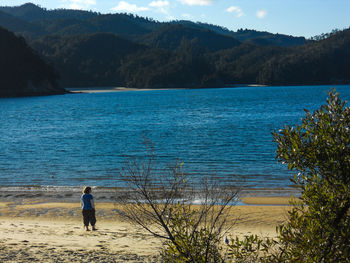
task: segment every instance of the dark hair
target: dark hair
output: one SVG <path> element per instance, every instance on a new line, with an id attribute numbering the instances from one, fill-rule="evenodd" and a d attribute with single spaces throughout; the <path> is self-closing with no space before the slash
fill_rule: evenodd
<path id="1" fill-rule="evenodd" d="M 86 194 L 92 193 L 91 192 L 91 187 L 87 186 L 85 187 L 84 188 L 82 192 Z"/>

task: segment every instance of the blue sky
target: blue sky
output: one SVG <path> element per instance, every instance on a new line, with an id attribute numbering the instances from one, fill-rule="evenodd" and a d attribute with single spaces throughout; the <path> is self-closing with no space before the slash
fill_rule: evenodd
<path id="1" fill-rule="evenodd" d="M 309 37 L 323 33 L 327 33 L 336 28 L 341 29 L 350 27 L 350 0 L 121 0 L 32 0 L 31 2 L 49 9 L 64 8 L 91 10 L 103 13 L 115 13 L 122 12 L 131 13 L 161 21 L 178 20 L 187 20 L 204 22 L 226 27 L 232 30 L 236 30 L 240 28 L 245 28 L 284 34 Z M 9 6 L 20 5 L 29 1 L 17 0 L 0 0 L 0 6 L 8 5 Z"/>

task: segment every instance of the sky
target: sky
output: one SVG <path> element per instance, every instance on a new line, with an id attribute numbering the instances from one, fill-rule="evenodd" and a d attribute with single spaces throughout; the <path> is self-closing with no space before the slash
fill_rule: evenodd
<path id="1" fill-rule="evenodd" d="M 330 32 L 334 29 L 342 29 L 350 27 L 350 0 L 121 0 L 25 0 L 0 0 L 0 6 L 14 6 L 23 4 L 29 1 L 42 7 L 49 9 L 63 8 L 74 9 L 90 10 L 102 13 L 130 13 L 160 21 L 181 20 L 190 20 L 196 22 L 203 22 L 222 26 L 235 31 L 241 28 L 246 29 L 252 29 L 296 36 L 304 36 L 308 38 L 317 35 Z"/>

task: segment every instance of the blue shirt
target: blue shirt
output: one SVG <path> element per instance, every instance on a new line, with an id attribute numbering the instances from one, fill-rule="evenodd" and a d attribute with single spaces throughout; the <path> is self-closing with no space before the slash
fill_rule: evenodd
<path id="1" fill-rule="evenodd" d="M 93 200 L 93 198 L 92 194 L 84 194 L 81 196 L 82 208 L 82 209 L 87 210 L 92 210 L 93 208 L 91 204 L 91 200 Z"/>

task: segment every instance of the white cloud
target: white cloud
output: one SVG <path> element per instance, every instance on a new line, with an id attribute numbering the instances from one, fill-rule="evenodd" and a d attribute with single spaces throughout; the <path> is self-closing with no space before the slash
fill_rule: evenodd
<path id="1" fill-rule="evenodd" d="M 153 1 L 149 4 L 149 8 L 150 7 L 154 9 L 154 11 L 162 13 L 168 16 L 169 16 L 169 11 L 170 3 L 167 1 L 163 1 L 159 0 L 157 1 Z"/>
<path id="2" fill-rule="evenodd" d="M 152 1 L 149 5 L 150 7 L 163 8 L 168 7 L 170 5 L 168 1 Z"/>
<path id="3" fill-rule="evenodd" d="M 230 13 L 236 13 L 234 14 L 238 17 L 242 17 L 244 14 L 241 8 L 240 8 L 236 6 L 231 6 L 225 10 Z"/>
<path id="4" fill-rule="evenodd" d="M 202 6 L 207 6 L 212 4 L 213 0 L 179 0 L 182 4 L 187 5 L 193 6 L 197 5 Z"/>
<path id="5" fill-rule="evenodd" d="M 265 16 L 266 18 L 267 12 L 266 10 L 259 10 L 256 12 L 256 16 L 260 19 L 263 19 Z"/>
<path id="6" fill-rule="evenodd" d="M 70 9 L 87 9 L 91 7 L 92 5 L 96 5 L 96 1 L 94 0 L 62 0 L 63 5 L 62 7 Z"/>
<path id="7" fill-rule="evenodd" d="M 138 7 L 137 5 L 128 3 L 129 2 L 121 1 L 120 1 L 117 6 L 113 7 L 111 10 L 118 12 L 129 12 L 131 13 L 144 11 L 148 11 L 150 9 L 147 7 Z"/>

